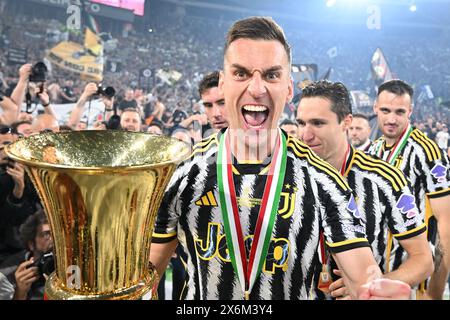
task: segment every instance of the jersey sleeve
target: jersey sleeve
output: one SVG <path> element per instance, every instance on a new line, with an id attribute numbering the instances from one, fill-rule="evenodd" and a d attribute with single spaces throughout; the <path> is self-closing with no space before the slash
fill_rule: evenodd
<path id="1" fill-rule="evenodd" d="M 370 247 L 368 240 L 366 239 L 365 226 L 365 217 L 363 217 L 354 196 L 349 188 L 345 190 L 340 189 L 331 183 L 323 186 L 323 191 L 319 193 L 322 197 L 321 201 L 323 204 L 322 225 L 327 245 L 331 252 L 336 253 L 360 247 Z"/>
<path id="2" fill-rule="evenodd" d="M 421 144 L 421 149 L 417 156 L 416 162 L 418 162 L 421 166 L 416 166 L 416 170 L 421 177 L 422 182 L 425 188 L 425 192 L 429 198 L 438 198 L 443 196 L 450 195 L 450 163 L 448 155 L 440 149 L 434 141 L 428 140 Z"/>
<path id="3" fill-rule="evenodd" d="M 383 201 L 386 205 L 385 211 L 387 216 L 389 229 L 393 236 L 398 240 L 404 240 L 418 235 L 426 231 L 426 225 L 423 219 L 424 215 L 419 212 L 416 200 L 408 180 L 408 185 L 403 185 L 401 189 L 397 191 L 382 193 L 387 198 Z"/>
<path id="4" fill-rule="evenodd" d="M 178 205 L 179 196 L 181 192 L 180 187 L 184 178 L 183 169 L 183 165 L 180 165 L 175 171 L 166 189 L 159 209 L 157 215 L 152 238 L 152 243 L 167 243 L 177 238 L 177 228 L 180 211 L 178 210 L 179 204 Z"/>

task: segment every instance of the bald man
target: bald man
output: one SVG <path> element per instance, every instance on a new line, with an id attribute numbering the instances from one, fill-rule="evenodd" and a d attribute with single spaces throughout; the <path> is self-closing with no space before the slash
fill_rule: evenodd
<path id="1" fill-rule="evenodd" d="M 32 127 L 33 134 L 37 134 L 44 131 L 49 130 L 53 131 L 54 132 L 59 132 L 59 124 L 56 118 L 53 116 L 49 114 L 40 114 L 33 120 Z"/>

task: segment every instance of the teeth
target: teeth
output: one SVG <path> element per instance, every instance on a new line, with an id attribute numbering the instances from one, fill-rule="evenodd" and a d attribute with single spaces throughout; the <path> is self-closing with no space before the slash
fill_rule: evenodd
<path id="1" fill-rule="evenodd" d="M 263 112 L 267 110 L 268 108 L 265 106 L 248 105 L 247 105 L 242 108 L 245 110 L 251 112 Z"/>

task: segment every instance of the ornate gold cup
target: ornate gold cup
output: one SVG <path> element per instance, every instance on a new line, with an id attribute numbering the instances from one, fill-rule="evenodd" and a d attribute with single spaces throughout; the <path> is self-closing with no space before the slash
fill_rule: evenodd
<path id="1" fill-rule="evenodd" d="M 53 237 L 56 268 L 47 281 L 45 291 L 46 299 L 139 299 L 146 295 L 151 295 L 157 280 L 156 270 L 148 264 L 151 241 L 156 215 L 166 186 L 177 164 L 189 155 L 189 147 L 180 141 L 167 137 L 123 131 L 82 131 L 80 132 L 46 133 L 19 140 L 5 148 L 9 157 L 26 165 L 26 169 L 38 192 L 51 226 Z"/>

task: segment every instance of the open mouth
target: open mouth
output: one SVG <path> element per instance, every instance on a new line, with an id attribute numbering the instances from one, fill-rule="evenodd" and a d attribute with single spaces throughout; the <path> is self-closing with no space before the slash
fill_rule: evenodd
<path id="1" fill-rule="evenodd" d="M 244 120 L 246 123 L 248 127 L 252 128 L 257 129 L 261 128 L 266 121 L 269 115 L 269 110 L 270 109 L 265 106 L 259 105 L 244 105 L 241 110 Z"/>

